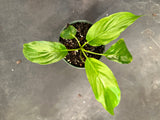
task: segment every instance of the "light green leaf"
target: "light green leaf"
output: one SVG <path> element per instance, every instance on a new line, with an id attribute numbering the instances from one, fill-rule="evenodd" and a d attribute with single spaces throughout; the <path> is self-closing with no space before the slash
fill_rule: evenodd
<path id="1" fill-rule="evenodd" d="M 70 25 L 60 33 L 60 37 L 62 37 L 64 39 L 73 39 L 76 34 L 77 30 L 76 29 L 73 25 Z"/>
<path id="2" fill-rule="evenodd" d="M 131 62 L 132 62 L 132 56 L 128 50 L 126 45 L 124 41 L 124 39 L 121 39 L 118 41 L 109 48 L 104 54 L 108 59 L 122 64 L 127 64 Z"/>
<path id="3" fill-rule="evenodd" d="M 63 44 L 57 42 L 41 41 L 32 41 L 34 42 L 27 43 L 23 45 L 23 53 L 26 58 L 30 61 L 34 63 L 37 63 L 42 65 L 49 64 L 57 62 L 66 56 L 68 52 L 66 48 Z"/>
<path id="4" fill-rule="evenodd" d="M 119 37 L 120 33 L 122 32 L 129 26 L 137 20 L 137 19 L 142 16 L 139 16 L 135 15 L 129 12 L 120 12 L 113 14 L 107 17 L 101 19 L 94 24 L 92 26 L 89 30 L 87 34 L 86 39 L 89 43 L 90 45 L 95 46 L 105 45 Z"/>
<path id="5" fill-rule="evenodd" d="M 96 99 L 97 99 L 110 114 L 114 115 L 114 108 L 119 104 L 121 96 L 120 90 L 117 83 L 116 79 L 113 74 L 112 72 L 105 64 L 98 60 L 93 58 L 87 58 L 85 62 L 85 67 L 87 76 L 93 91 Z"/>

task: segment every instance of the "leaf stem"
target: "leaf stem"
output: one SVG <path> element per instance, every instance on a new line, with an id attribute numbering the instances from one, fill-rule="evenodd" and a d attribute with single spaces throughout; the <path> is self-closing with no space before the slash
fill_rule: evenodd
<path id="1" fill-rule="evenodd" d="M 86 58 L 88 58 L 84 51 L 84 49 L 81 49 L 82 52 Z"/>
<path id="2" fill-rule="evenodd" d="M 67 51 L 73 51 L 82 50 L 79 48 L 75 49 L 67 49 Z"/>
<path id="3" fill-rule="evenodd" d="M 78 39 L 75 35 L 72 34 L 72 35 L 76 40 L 78 43 L 79 47 L 81 47 L 81 45 Z"/>
<path id="4" fill-rule="evenodd" d="M 87 42 L 85 42 L 82 46 L 82 48 L 87 44 L 89 43 Z"/>
<path id="5" fill-rule="evenodd" d="M 85 63 L 85 62 L 82 57 L 82 51 L 80 51 L 80 56 L 81 60 Z"/>
<path id="6" fill-rule="evenodd" d="M 97 55 L 106 56 L 103 54 L 93 52 L 83 49 L 83 51 L 93 54 Z"/>

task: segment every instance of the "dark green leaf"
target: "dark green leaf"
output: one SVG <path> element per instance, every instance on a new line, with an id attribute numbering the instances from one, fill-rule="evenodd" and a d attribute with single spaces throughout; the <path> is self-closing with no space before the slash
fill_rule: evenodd
<path id="1" fill-rule="evenodd" d="M 129 12 L 118 12 L 120 13 L 116 13 L 104 18 L 103 18 L 94 24 L 92 26 L 89 30 L 87 34 L 86 39 L 89 43 L 90 45 L 95 46 L 105 45 L 119 37 L 120 33 L 122 32 L 129 26 L 137 20 L 140 16 L 137 16 Z"/>
<path id="2" fill-rule="evenodd" d="M 128 50 L 125 43 L 123 39 L 121 39 L 118 41 L 109 48 L 104 54 L 108 59 L 119 63 L 126 64 L 130 63 L 132 60 L 132 56 Z"/>
<path id="3" fill-rule="evenodd" d="M 71 25 L 68 26 L 68 27 L 61 32 L 60 37 L 62 37 L 64 39 L 73 39 L 76 34 L 77 31 L 75 27 Z"/>
<path id="4" fill-rule="evenodd" d="M 66 48 L 63 44 L 57 42 L 41 41 L 32 41 L 34 42 L 27 43 L 23 45 L 23 53 L 26 58 L 30 61 L 36 63 L 44 65 L 45 64 L 49 64 L 57 62 L 66 56 L 68 52 Z"/>
<path id="5" fill-rule="evenodd" d="M 85 67 L 87 76 L 93 91 L 96 99 L 97 99 L 110 114 L 114 115 L 114 108 L 119 104 L 121 96 L 120 94 L 120 90 L 117 83 L 116 79 L 113 74 L 112 72 L 105 64 L 98 60 L 93 58 L 87 58 L 85 62 Z"/>

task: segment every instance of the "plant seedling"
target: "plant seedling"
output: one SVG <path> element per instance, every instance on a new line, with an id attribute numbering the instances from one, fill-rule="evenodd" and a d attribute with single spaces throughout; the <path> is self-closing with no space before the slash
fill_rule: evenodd
<path id="1" fill-rule="evenodd" d="M 105 45 L 118 38 L 123 31 L 129 26 L 135 22 L 140 16 L 135 15 L 129 12 L 119 12 L 106 17 L 105 17 L 101 19 L 92 25 L 89 29 L 86 36 L 86 42 L 83 44 L 81 44 L 79 39 L 76 36 L 77 30 L 73 25 L 69 25 L 60 33 L 60 37 L 67 40 L 71 39 L 75 39 L 77 42 L 79 46 L 77 49 L 67 49 L 63 44 L 58 42 L 40 41 L 34 41 L 23 45 L 23 53 L 24 55 L 29 61 L 43 65 L 54 63 L 59 61 L 65 57 L 68 53 L 68 51 L 75 51 L 79 50 L 85 57 L 85 61 L 81 60 L 84 62 L 85 66 L 86 73 L 94 94 L 97 101 L 101 103 L 105 109 L 106 110 L 112 115 L 114 115 L 114 109 L 120 102 L 121 96 L 121 92 L 115 77 L 111 70 L 102 62 L 94 58 L 89 57 L 86 55 L 87 53 L 104 56 L 109 60 L 123 64 L 127 64 L 131 62 L 132 60 L 132 56 L 127 48 L 125 43 L 123 39 L 122 38 L 120 39 L 109 48 L 106 52 L 102 53 L 98 53 L 84 49 L 84 46 L 88 44 L 92 46 L 98 46 Z"/>

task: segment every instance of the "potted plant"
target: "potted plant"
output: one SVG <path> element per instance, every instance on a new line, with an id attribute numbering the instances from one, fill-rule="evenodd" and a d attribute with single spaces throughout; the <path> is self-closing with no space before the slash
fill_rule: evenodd
<path id="1" fill-rule="evenodd" d="M 101 19 L 92 25 L 90 22 L 83 21 L 73 22 L 69 24 L 64 28 L 60 34 L 59 42 L 41 41 L 35 41 L 28 43 L 23 44 L 23 54 L 29 61 L 43 65 L 54 63 L 59 61 L 64 58 L 66 62 L 77 68 L 85 68 L 86 73 L 94 94 L 97 101 L 101 103 L 106 110 L 111 114 L 114 115 L 114 108 L 119 104 L 121 97 L 121 93 L 115 77 L 111 70 L 102 62 L 98 60 L 101 56 L 105 56 L 107 59 L 123 64 L 129 64 L 132 60 L 132 56 L 128 50 L 125 43 L 123 39 L 119 40 L 115 43 L 107 50 L 103 53 L 104 49 L 104 45 L 109 43 L 119 37 L 121 33 L 129 26 L 135 22 L 140 16 L 135 15 L 129 12 L 119 12 L 111 15 L 107 17 Z"/>

